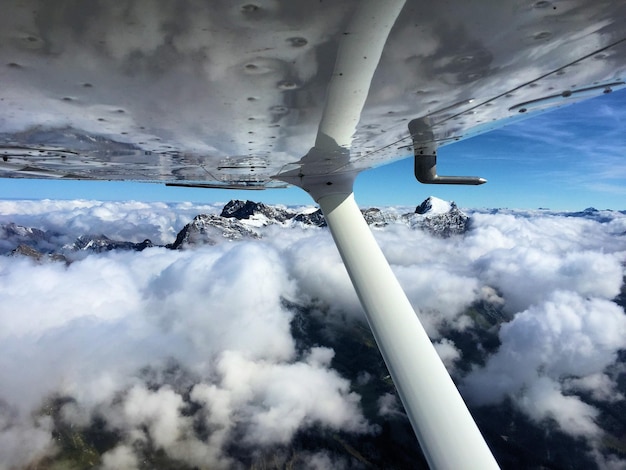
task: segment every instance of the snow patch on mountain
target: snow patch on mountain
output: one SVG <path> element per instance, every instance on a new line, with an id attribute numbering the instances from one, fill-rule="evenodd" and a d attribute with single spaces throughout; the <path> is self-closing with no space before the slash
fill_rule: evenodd
<path id="1" fill-rule="evenodd" d="M 457 206 L 453 203 L 431 196 L 424 201 L 416 208 L 415 213 L 425 215 L 445 214 L 449 212 L 452 208 Z"/>
<path id="2" fill-rule="evenodd" d="M 406 214 L 401 217 L 412 229 L 419 229 L 424 230 L 438 237 L 446 238 L 455 235 L 463 235 L 469 228 L 470 217 L 460 210 L 454 202 L 449 202 L 433 197 L 429 197 L 423 203 L 418 206 L 413 214 Z"/>

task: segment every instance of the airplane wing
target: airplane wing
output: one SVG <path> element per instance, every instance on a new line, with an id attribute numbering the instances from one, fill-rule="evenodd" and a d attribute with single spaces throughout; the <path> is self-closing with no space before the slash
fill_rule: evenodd
<path id="1" fill-rule="evenodd" d="M 381 53 L 367 55 L 371 31 L 350 29 L 359 0 L 325 2 L 308 0 L 233 2 L 229 0 L 170 2 L 131 0 L 119 2 L 67 0 L 5 0 L 0 25 L 0 177 L 55 178 L 150 181 L 182 185 L 255 189 L 284 186 L 297 175 L 358 172 L 418 153 L 433 153 L 436 148 L 539 112 L 623 87 L 626 76 L 626 3 L 615 0 L 498 1 L 470 0 L 406 1 L 394 21 Z M 341 142 L 333 159 L 312 153 L 330 87 L 343 81 L 342 69 L 346 61 L 375 68 L 371 82 L 347 85 L 363 89 L 365 102 L 346 142 Z M 361 46 L 337 63 L 339 46 L 348 39 Z"/>

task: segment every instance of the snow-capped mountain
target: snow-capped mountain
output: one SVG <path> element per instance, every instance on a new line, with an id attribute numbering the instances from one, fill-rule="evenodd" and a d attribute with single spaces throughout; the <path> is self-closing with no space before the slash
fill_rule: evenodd
<path id="1" fill-rule="evenodd" d="M 178 249 L 194 245 L 208 244 L 212 245 L 220 242 L 251 238 L 259 238 L 263 235 L 258 229 L 265 226 L 277 224 L 286 227 L 300 226 L 325 227 L 326 223 L 321 210 L 300 212 L 294 212 L 281 207 L 274 207 L 251 201 L 231 200 L 223 209 L 219 216 L 202 214 L 197 216 L 179 232 L 176 241 L 167 247 Z M 436 236 L 447 237 L 454 234 L 462 234 L 467 230 L 469 217 L 458 209 L 454 202 L 449 203 L 440 199 L 430 197 L 417 207 L 415 212 L 398 217 L 396 213 L 375 208 L 362 209 L 362 213 L 367 223 L 374 227 L 383 227 L 392 223 L 404 223 L 415 229 L 425 230 Z"/>
<path id="2" fill-rule="evenodd" d="M 279 225 L 285 228 L 313 228 L 326 227 L 326 222 L 320 209 L 314 209 L 295 211 L 279 206 L 271 206 L 251 201 L 232 200 L 222 208 L 221 215 L 211 214 L 199 214 L 179 231 L 174 242 L 165 246 L 171 249 L 182 249 L 207 244 L 212 246 L 221 242 L 261 238 L 263 234 L 263 228 L 272 225 Z M 46 254 L 59 253 L 72 258 L 88 252 L 97 253 L 115 250 L 129 250 L 140 251 L 155 245 L 147 239 L 140 243 L 112 239 L 103 234 L 96 235 L 90 234 L 81 235 L 71 243 L 60 244 L 56 239 L 64 239 L 58 234 L 52 234 L 39 229 L 8 223 L 0 226 L 0 246 L 1 252 L 28 256 L 39 259 Z M 463 234 L 468 228 L 469 217 L 457 208 L 455 202 L 447 202 L 430 196 L 416 208 L 415 212 L 399 215 L 395 211 L 375 208 L 362 209 L 362 213 L 369 226 L 379 228 L 398 223 L 405 224 L 414 229 L 427 231 L 433 235 L 441 237 L 448 237 L 455 234 Z M 18 246 L 23 246 L 21 250 L 16 250 Z"/>
<path id="3" fill-rule="evenodd" d="M 405 214 L 399 217 L 395 212 L 382 210 L 378 208 L 368 208 L 361 211 L 368 225 L 376 227 L 383 227 L 392 223 L 407 223 L 411 228 L 427 230 L 434 235 L 446 237 L 455 234 L 461 234 L 466 231 L 469 217 L 457 208 L 455 202 L 448 202 L 434 197 L 430 197 L 417 206 L 414 213 Z M 320 210 L 296 213 L 280 207 L 273 207 L 251 201 L 231 200 L 222 211 L 220 217 L 227 218 L 235 218 L 248 227 L 257 227 L 275 224 L 290 226 L 296 222 L 302 225 L 306 225 L 322 227 L 326 225 L 323 214 Z"/>
<path id="4" fill-rule="evenodd" d="M 239 240 L 247 238 L 259 238 L 259 235 L 245 226 L 239 220 L 211 214 L 201 214 L 197 216 L 179 232 L 174 243 L 166 247 L 174 249 L 180 249 L 207 244 L 214 245 L 222 241 L 230 241 Z"/>
<path id="5" fill-rule="evenodd" d="M 48 232 L 35 228 L 23 226 L 12 222 L 7 224 L 0 224 L 0 252 L 10 251 L 21 245 L 28 246 L 32 248 L 50 243 L 52 237 Z"/>
<path id="6" fill-rule="evenodd" d="M 320 208 L 314 211 L 302 212 L 295 215 L 291 221 L 306 226 L 326 227 L 327 225 L 323 214 Z"/>
<path id="7" fill-rule="evenodd" d="M 240 220 L 256 221 L 263 226 L 273 222 L 282 223 L 294 217 L 296 213 L 287 210 L 280 207 L 272 207 L 264 204 L 251 201 L 232 200 L 224 206 L 220 216 L 226 218 L 233 218 Z"/>
<path id="8" fill-rule="evenodd" d="M 327 226 L 321 210 L 296 212 L 277 206 L 268 206 L 264 204 L 251 201 L 232 200 L 224 206 L 220 216 L 226 218 L 234 218 L 243 222 L 245 225 L 258 227 L 273 224 L 278 224 L 289 226 L 296 224 L 307 226 L 315 226 L 320 227 Z"/>
<path id="9" fill-rule="evenodd" d="M 32 247 L 28 245 L 24 244 L 20 244 L 8 254 L 12 257 L 27 257 L 32 259 L 38 262 L 51 261 L 59 261 L 68 264 L 71 262 L 62 254 L 58 253 L 43 253 Z"/>
<path id="10" fill-rule="evenodd" d="M 401 217 L 412 229 L 421 229 L 429 232 L 434 235 L 441 237 L 446 238 L 452 235 L 463 234 L 468 230 L 470 218 L 458 208 L 454 202 L 449 202 L 433 197 L 429 197 L 417 207 L 413 214 L 406 214 Z"/>
<path id="11" fill-rule="evenodd" d="M 147 248 L 154 246 L 151 240 L 147 239 L 140 243 L 136 243 L 125 241 L 119 241 L 113 240 L 104 235 L 89 235 L 81 235 L 74 243 L 65 246 L 64 249 L 68 251 L 89 251 L 99 253 L 114 250 L 126 250 L 141 251 Z"/>
<path id="12" fill-rule="evenodd" d="M 375 227 L 383 227 L 398 220 L 396 214 L 389 212 L 385 212 L 377 208 L 370 208 L 361 210 L 364 218 L 368 225 Z"/>
<path id="13" fill-rule="evenodd" d="M 424 200 L 420 205 L 416 207 L 415 214 L 426 215 L 436 215 L 448 213 L 452 208 L 457 206 L 454 202 L 449 202 L 432 196 Z"/>

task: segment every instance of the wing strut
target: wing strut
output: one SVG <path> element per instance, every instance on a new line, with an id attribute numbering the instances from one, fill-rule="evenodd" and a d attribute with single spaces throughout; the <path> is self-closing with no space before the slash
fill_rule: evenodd
<path id="1" fill-rule="evenodd" d="M 411 305 L 374 238 L 355 201 L 352 192 L 328 194 L 317 199 L 359 298 L 365 310 L 369 324 L 430 467 L 434 469 L 497 469 L 498 465 L 451 378 L 433 346 Z"/>
<path id="2" fill-rule="evenodd" d="M 434 469 L 497 469 L 497 464 L 467 408 L 367 225 L 353 197 L 353 183 L 357 172 L 346 166 L 354 133 L 385 44 L 392 27 L 404 7 L 405 0 L 362 0 L 344 33 L 337 55 L 333 77 L 329 85 L 326 102 L 314 147 L 298 164 L 297 168 L 280 174 L 276 178 L 303 188 L 319 203 L 364 310 L 373 333 L 430 467 Z M 344 167 L 344 171 L 332 171 Z"/>

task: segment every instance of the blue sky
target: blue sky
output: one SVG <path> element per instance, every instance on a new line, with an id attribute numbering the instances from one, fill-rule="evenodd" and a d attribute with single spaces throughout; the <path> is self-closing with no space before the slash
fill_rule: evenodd
<path id="1" fill-rule="evenodd" d="M 481 176 L 488 179 L 488 184 L 478 187 L 423 186 L 414 179 L 411 158 L 365 172 L 359 176 L 354 190 L 360 206 L 415 205 L 430 195 L 457 202 L 459 206 L 467 208 L 500 207 L 532 209 L 542 207 L 561 210 L 578 210 L 593 206 L 599 209 L 626 209 L 626 89 L 581 103 L 545 113 L 491 132 L 444 147 L 439 150 L 438 170 L 440 174 Z M 163 201 L 224 202 L 236 198 L 283 204 L 309 204 L 311 200 L 306 193 L 296 188 L 261 191 L 238 191 L 172 188 L 157 184 L 4 179 L 0 184 L 0 198 L 29 198 Z"/>

